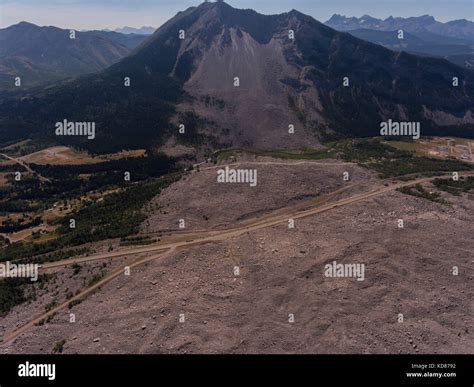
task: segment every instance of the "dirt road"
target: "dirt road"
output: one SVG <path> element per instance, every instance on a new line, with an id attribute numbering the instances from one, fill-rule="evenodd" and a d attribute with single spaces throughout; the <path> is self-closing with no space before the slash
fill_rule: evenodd
<path id="1" fill-rule="evenodd" d="M 308 206 L 297 208 L 292 207 L 286 211 L 279 210 L 265 217 L 252 220 L 230 229 L 205 231 L 201 233 L 196 232 L 192 240 L 190 234 L 178 234 L 178 241 L 163 243 L 132 249 L 125 249 L 118 251 L 49 263 L 42 265 L 42 270 L 53 269 L 70 265 L 74 263 L 81 263 L 145 253 L 160 253 L 133 261 L 127 266 L 131 268 L 173 253 L 176 250 L 208 243 L 214 243 L 260 229 L 288 223 L 288 219 L 298 219 L 326 212 L 336 208 L 345 206 L 372 198 L 395 190 L 399 188 L 429 182 L 434 177 L 425 177 L 406 182 L 397 183 L 379 187 L 373 190 L 314 207 L 316 201 L 312 200 Z M 72 301 L 81 300 L 104 285 L 123 273 L 124 267 L 120 267 L 106 275 L 102 280 L 90 287 L 85 289 L 73 298 L 57 306 L 48 312 L 36 317 L 2 338 L 1 343 L 6 343 L 13 340 L 35 324 L 64 308 Z M 338 193 L 350 188 L 346 186 L 318 200 L 323 202 L 329 200 Z M 465 176 L 473 176 L 473 172 L 461 174 Z"/>
<path id="2" fill-rule="evenodd" d="M 20 165 L 26 169 L 29 172 L 33 174 L 37 174 L 42 181 L 50 181 L 49 179 L 42 176 L 35 172 L 28 164 L 21 160 L 17 158 L 14 158 L 3 153 L 0 153 L 0 156 L 2 156 Z"/>
<path id="3" fill-rule="evenodd" d="M 332 197 L 349 189 L 352 186 L 348 186 L 316 199 L 305 202 L 297 206 L 293 206 L 283 210 L 276 210 L 268 215 L 243 222 L 237 226 L 229 229 L 219 230 L 207 230 L 181 233 L 179 232 L 171 236 L 169 239 L 176 239 L 175 241 L 153 244 L 142 247 L 122 249 L 116 251 L 82 257 L 47 263 L 41 266 L 43 270 L 58 268 L 70 265 L 74 263 L 82 263 L 145 253 L 150 253 L 165 249 L 185 246 L 190 247 L 205 243 L 217 242 L 221 240 L 241 235 L 248 232 L 288 222 L 288 219 L 298 219 L 314 215 L 331 210 L 331 209 L 348 205 L 390 192 L 400 188 L 431 181 L 435 177 L 425 177 L 405 182 L 397 183 L 379 187 L 371 191 L 352 196 L 348 198 L 322 205 L 318 205 L 330 200 Z M 474 175 L 474 173 L 466 173 L 459 176 Z"/>

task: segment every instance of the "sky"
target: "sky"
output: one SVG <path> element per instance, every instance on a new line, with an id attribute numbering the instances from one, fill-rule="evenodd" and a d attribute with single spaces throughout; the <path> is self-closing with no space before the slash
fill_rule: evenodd
<path id="1" fill-rule="evenodd" d="M 158 27 L 178 12 L 192 6 L 199 5 L 201 1 L 181 0 L 0 0 L 0 29 L 22 21 L 27 21 L 42 26 L 52 25 L 63 28 L 82 30 L 83 29 L 113 29 L 125 26 L 137 27 L 146 26 Z M 474 0 L 227 0 L 229 4 L 236 8 L 251 8 L 261 13 L 270 14 L 286 12 L 294 8 L 323 22 L 330 18 L 334 13 L 359 17 L 365 14 L 380 18 L 385 18 L 392 15 L 401 17 L 418 16 L 428 14 L 443 22 L 458 19 L 463 19 L 473 20 L 474 8 Z"/>

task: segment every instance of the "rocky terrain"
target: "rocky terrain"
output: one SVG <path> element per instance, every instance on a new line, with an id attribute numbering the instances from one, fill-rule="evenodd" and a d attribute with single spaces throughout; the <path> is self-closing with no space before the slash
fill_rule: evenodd
<path id="1" fill-rule="evenodd" d="M 320 141 L 348 136 L 380 136 L 380 122 L 386 120 L 420 122 L 423 135 L 443 134 L 472 137 L 474 78 L 472 71 L 457 66 L 442 59 L 423 57 L 393 51 L 337 31 L 295 10 L 277 15 L 261 15 L 254 11 L 236 9 L 223 2 L 201 4 L 179 13 L 163 25 L 141 45 L 124 59 L 101 72 L 73 82 L 33 93 L 25 99 L 8 98 L 0 101 L 0 142 L 17 140 L 33 136 L 44 141 L 65 144 L 73 144 L 97 153 L 110 153 L 125 149 L 155 148 L 170 139 L 201 149 L 216 149 L 224 147 L 293 148 L 316 146 Z M 54 124 L 66 117 L 71 121 L 95 122 L 98 134 L 94 141 L 72 136 L 64 137 L 54 135 Z M 186 128 L 184 133 L 177 131 L 181 124 Z M 453 77 L 458 78 L 458 86 L 453 86 Z M 289 125 L 294 125 L 294 134 L 289 133 Z M 131 81 L 129 86 L 124 84 L 126 77 Z"/>
<path id="2" fill-rule="evenodd" d="M 471 227 L 474 202 L 472 194 L 464 194 L 458 197 L 443 193 L 449 204 L 437 203 L 391 191 L 380 196 L 296 221 L 294 230 L 283 224 L 254 231 L 219 242 L 183 249 L 134 268 L 130 276 L 120 276 L 71 309 L 76 315 L 76 324 L 69 323 L 69 312 L 66 308 L 45 325 L 34 327 L 3 348 L 10 353 L 49 353 L 56 342 L 64 340 L 64 353 L 470 353 L 474 350 L 473 323 L 473 272 Z M 242 195 L 244 188 L 219 190 L 219 200 L 212 193 L 211 172 L 204 169 L 171 186 L 160 200 L 166 200 L 173 212 L 179 207 L 195 229 L 216 227 L 252 213 L 253 205 L 268 209 L 303 201 L 339 187 L 339 167 L 319 168 L 299 165 L 280 167 L 277 174 L 273 165 L 258 165 L 263 180 L 266 172 L 274 176 L 275 186 L 262 184 L 262 196 L 256 195 L 251 199 Z M 324 277 L 325 264 L 332 263 L 365 263 L 365 279 Z M 351 183 L 377 184 L 375 178 L 355 166 Z M 5 330 L 13 328 L 17 316 L 21 316 L 31 306 L 19 306 L 11 316 L 0 321 Z M 158 229 L 168 222 L 169 216 L 151 212 L 149 220 Z M 295 172 L 300 178 L 300 184 L 290 184 Z M 229 217 L 215 217 L 210 208 Z M 404 229 L 397 228 L 398 219 L 404 219 Z M 208 222 L 201 217 L 203 212 L 210 215 Z M 453 266 L 458 266 L 459 274 L 453 276 Z M 61 276 L 71 274 L 67 269 Z M 268 205 L 262 206 L 262 197 Z"/>

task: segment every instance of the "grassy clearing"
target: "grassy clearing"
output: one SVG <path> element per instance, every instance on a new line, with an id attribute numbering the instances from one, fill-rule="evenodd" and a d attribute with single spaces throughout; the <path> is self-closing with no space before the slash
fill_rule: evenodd
<path id="1" fill-rule="evenodd" d="M 304 149 L 286 149 L 266 150 L 244 149 L 227 149 L 215 152 L 213 155 L 213 161 L 221 161 L 228 160 L 232 158 L 237 158 L 239 154 L 244 153 L 252 154 L 258 156 L 264 156 L 282 159 L 301 160 L 320 160 L 333 158 L 337 158 L 337 153 L 331 149 L 318 149 L 306 148 Z"/>
<path id="2" fill-rule="evenodd" d="M 415 141 L 415 140 L 409 138 L 400 140 L 396 140 L 384 141 L 385 143 L 398 149 L 413 152 L 420 156 L 444 159 L 448 158 L 461 160 L 462 155 L 470 155 L 471 151 L 474 150 L 474 140 L 455 137 L 427 137 Z M 472 160 L 464 160 L 472 163 Z"/>
<path id="3" fill-rule="evenodd" d="M 321 160 L 326 159 L 335 158 L 337 155 L 335 151 L 330 149 L 326 150 L 306 148 L 302 150 L 283 150 L 285 149 L 266 151 L 259 151 L 253 152 L 257 155 L 262 156 L 266 156 L 283 159 L 302 160 Z"/>
<path id="4" fill-rule="evenodd" d="M 418 157 L 412 152 L 395 148 L 378 138 L 367 139 L 346 140 L 331 144 L 333 148 L 337 151 L 342 159 L 359 163 L 378 172 L 381 178 L 403 177 L 408 175 L 423 176 L 434 176 L 448 172 L 473 170 L 474 166 L 464 162 L 452 159 L 442 159 L 426 157 Z"/>

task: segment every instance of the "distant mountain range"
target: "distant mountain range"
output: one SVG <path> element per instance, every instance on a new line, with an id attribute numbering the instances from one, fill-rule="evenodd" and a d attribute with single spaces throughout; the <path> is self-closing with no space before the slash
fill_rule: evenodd
<path id="1" fill-rule="evenodd" d="M 434 17 L 427 15 L 416 17 L 403 18 L 390 16 L 384 20 L 365 15 L 359 18 L 353 17 L 346 17 L 335 13 L 325 24 L 339 31 L 349 31 L 362 28 L 383 31 L 393 31 L 401 29 L 411 33 L 425 34 L 425 37 L 436 35 L 461 39 L 470 41 L 472 43 L 474 40 L 474 23 L 464 19 L 451 21 L 444 23 L 435 20 Z"/>
<path id="2" fill-rule="evenodd" d="M 134 34 L 145 35 L 149 35 L 153 34 L 156 29 L 156 28 L 149 26 L 143 26 L 139 28 L 135 28 L 126 26 L 124 27 L 115 29 L 114 32 L 125 34 Z"/>
<path id="3" fill-rule="evenodd" d="M 170 138 L 195 146 L 209 148 L 225 146 L 267 148 L 312 146 L 322 139 L 333 139 L 345 136 L 379 136 L 381 121 L 415 121 L 421 124 L 421 135 L 445 134 L 474 137 L 474 72 L 455 65 L 443 59 L 423 57 L 393 51 L 335 30 L 295 10 L 278 15 L 263 16 L 252 10 L 235 9 L 223 2 L 207 2 L 178 14 L 162 26 L 139 47 L 119 62 L 99 73 L 19 98 L 11 98 L 0 101 L 0 143 L 27 137 L 80 146 L 94 152 L 109 152 L 125 148 L 157 148 Z M 96 139 L 55 136 L 55 123 L 65 120 L 76 122 L 95 122 Z M 185 135 L 178 132 L 179 124 L 185 125 Z M 288 134 L 289 125 L 294 125 L 295 134 Z M 459 79 L 459 86 L 453 86 L 453 77 Z M 416 37 L 408 37 L 416 44 Z"/>
<path id="4" fill-rule="evenodd" d="M 27 87 L 47 84 L 63 79 L 100 71 L 117 62 L 128 54 L 146 38 L 142 35 L 127 35 L 114 32 L 97 31 L 75 32 L 75 39 L 70 39 L 70 30 L 61 29 L 56 27 L 42 27 L 26 22 L 22 22 L 0 30 L 0 89 L 13 89 L 15 76 L 21 76 L 22 86 Z"/>
<path id="5" fill-rule="evenodd" d="M 399 39 L 396 31 L 381 31 L 365 29 L 347 31 L 354 36 L 383 46 L 396 51 L 404 51 L 419 55 L 445 58 L 455 64 L 468 68 L 474 68 L 474 44 L 468 44 L 453 38 L 446 38 L 451 42 L 438 43 L 432 42 L 421 37 L 416 33 L 412 33 L 404 32 L 404 39 Z"/>
<path id="6" fill-rule="evenodd" d="M 340 31 L 346 31 L 357 37 L 398 51 L 402 50 L 416 54 L 442 57 L 458 65 L 474 69 L 474 23 L 466 20 L 458 20 L 442 23 L 427 15 L 418 17 L 402 18 L 396 18 L 390 17 L 384 20 L 365 15 L 359 18 L 353 17 L 347 17 L 335 14 L 324 24 Z M 398 39 L 398 30 L 404 30 L 404 39 Z"/>

